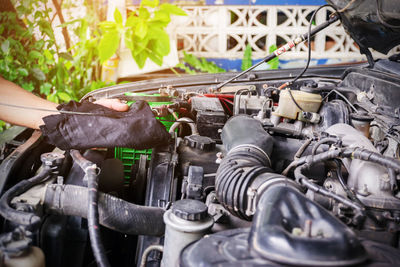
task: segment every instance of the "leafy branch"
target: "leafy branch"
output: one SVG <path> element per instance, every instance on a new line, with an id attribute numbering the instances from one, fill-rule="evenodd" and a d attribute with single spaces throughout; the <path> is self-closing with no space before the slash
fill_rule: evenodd
<path id="1" fill-rule="evenodd" d="M 187 14 L 181 9 L 174 5 L 168 3 L 164 3 L 160 5 L 159 0 L 142 0 L 138 9 L 130 13 L 124 25 L 120 11 L 117 8 L 114 13 L 114 21 L 107 21 L 100 23 L 100 27 L 102 35 L 99 46 L 99 51 L 100 61 L 104 62 L 115 54 L 120 44 L 121 38 L 124 37 L 125 45 L 131 52 L 132 57 L 140 68 L 144 67 L 145 63 L 148 58 L 160 66 L 162 65 L 164 56 L 168 55 L 170 51 L 170 46 L 169 37 L 165 29 L 171 20 L 171 15 L 186 16 Z"/>
<path id="2" fill-rule="evenodd" d="M 195 56 L 191 54 L 189 54 L 184 51 L 183 53 L 184 53 L 183 63 L 180 63 L 176 66 L 184 70 L 186 73 L 191 74 L 195 74 L 199 72 L 210 73 L 218 73 L 225 72 L 225 69 L 221 68 L 218 66 L 213 62 L 208 61 L 204 58 L 200 58 L 200 59 Z"/>

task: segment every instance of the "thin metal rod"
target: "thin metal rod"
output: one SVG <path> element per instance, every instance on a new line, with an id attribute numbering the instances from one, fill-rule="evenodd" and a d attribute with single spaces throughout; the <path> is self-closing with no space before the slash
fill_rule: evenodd
<path id="1" fill-rule="evenodd" d="M 268 62 L 273 59 L 288 51 L 292 48 L 299 44 L 308 39 L 308 33 L 306 33 L 301 35 L 295 39 L 287 43 L 274 51 L 259 62 L 246 70 L 229 79 L 224 82 L 223 82 L 216 86 L 214 90 L 219 92 L 222 87 L 240 77 L 254 69 L 264 63 Z M 311 30 L 310 37 L 314 36 L 316 34 L 330 25 L 335 22 L 340 18 L 337 14 L 330 17 L 329 20 L 317 26 L 313 29 Z"/>

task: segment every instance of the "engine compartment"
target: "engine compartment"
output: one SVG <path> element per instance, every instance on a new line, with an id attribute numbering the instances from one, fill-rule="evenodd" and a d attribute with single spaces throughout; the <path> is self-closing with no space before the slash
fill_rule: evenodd
<path id="1" fill-rule="evenodd" d="M 217 76 L 198 76 L 191 81 L 156 81 L 128 86 L 118 86 L 93 92 L 83 99 L 91 102 L 102 97 L 123 99 L 129 103 L 141 100 L 149 102 L 156 116 L 171 133 L 171 144 L 149 150 L 136 150 L 125 148 L 87 150 L 81 155 L 98 167 L 99 213 L 103 246 L 112 265 L 163 266 L 211 266 L 215 265 L 266 266 L 298 265 L 309 266 L 388 266 L 399 265 L 400 195 L 398 183 L 400 142 L 400 77 L 395 74 L 400 67 L 398 62 L 391 73 L 381 71 L 386 64 L 383 60 L 372 69 L 361 66 L 320 69 L 311 72 L 287 89 L 278 88 L 292 78 L 284 71 L 273 73 L 253 72 L 243 79 L 212 92 L 212 85 L 218 82 Z M 2 195 L 20 181 L 33 175 L 39 167 L 38 153 L 49 152 L 42 157 L 43 165 L 52 166 L 50 178 L 9 199 L 12 208 L 25 214 L 35 214 L 40 222 L 33 224 L 32 218 L 19 236 L 26 241 L 26 247 L 33 245 L 42 248 L 48 266 L 85 266 L 95 264 L 89 243 L 86 212 L 88 176 L 69 152 L 53 150 L 36 136 L 36 141 L 23 148 L 4 150 L 4 159 L 0 167 L 3 172 Z M 22 231 L 18 224 L 3 214 L 3 232 Z M 26 154 L 36 155 L 28 162 Z M 61 154 L 58 164 L 54 157 Z"/>

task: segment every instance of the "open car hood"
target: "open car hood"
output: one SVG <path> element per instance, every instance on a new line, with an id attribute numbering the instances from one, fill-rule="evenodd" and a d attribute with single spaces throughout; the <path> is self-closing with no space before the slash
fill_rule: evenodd
<path id="1" fill-rule="evenodd" d="M 352 3 L 342 12 L 340 12 L 341 20 L 345 29 L 360 47 L 361 52 L 365 54 L 366 53 L 366 49 L 371 48 L 382 53 L 386 54 L 394 47 L 400 44 L 400 2 L 397 0 L 365 0 L 357 1 L 357 0 Z M 329 3 L 335 6 L 339 10 L 345 8 L 351 0 L 328 0 Z"/>

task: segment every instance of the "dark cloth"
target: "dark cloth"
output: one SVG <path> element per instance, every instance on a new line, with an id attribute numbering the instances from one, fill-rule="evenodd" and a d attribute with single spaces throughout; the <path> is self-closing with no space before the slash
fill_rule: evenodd
<path id="1" fill-rule="evenodd" d="M 144 101 L 136 101 L 127 112 L 121 112 L 110 109 L 100 105 L 88 102 L 79 103 L 71 100 L 69 103 L 60 105 L 56 108 L 61 111 L 87 112 L 95 115 L 82 115 L 60 114 L 47 116 L 43 118 L 45 125 L 40 126 L 41 131 L 49 143 L 53 144 L 64 150 L 75 149 L 83 149 L 97 147 L 113 148 L 114 147 L 128 147 L 138 149 L 145 149 L 167 144 L 170 136 L 163 125 L 156 119 L 148 104 Z"/>

